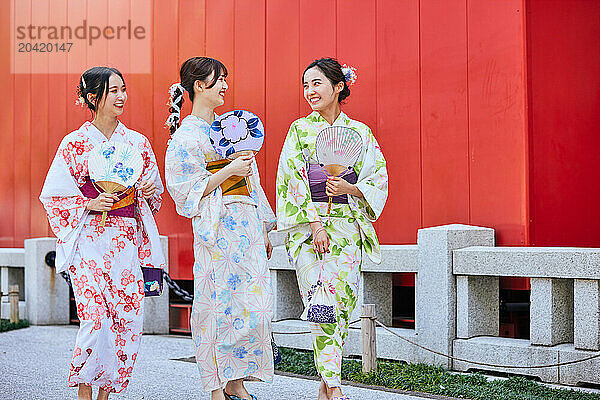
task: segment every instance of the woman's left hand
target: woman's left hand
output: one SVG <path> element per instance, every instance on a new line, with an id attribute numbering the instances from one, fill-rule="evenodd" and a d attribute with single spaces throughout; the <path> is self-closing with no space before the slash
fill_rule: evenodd
<path id="1" fill-rule="evenodd" d="M 339 177 L 328 177 L 326 184 L 326 194 L 331 197 L 334 196 L 338 196 L 346 194 L 362 197 L 362 193 L 356 187 L 356 186 Z"/>
<path id="2" fill-rule="evenodd" d="M 141 191 L 144 198 L 144 199 L 148 199 L 152 197 L 156 191 L 156 187 L 153 181 L 151 181 L 147 180 L 142 182 L 139 188 Z"/>
<path id="3" fill-rule="evenodd" d="M 263 230 L 264 232 L 265 244 L 267 256 L 268 261 L 271 257 L 273 249 L 273 247 L 270 241 L 266 227 L 265 226 Z"/>

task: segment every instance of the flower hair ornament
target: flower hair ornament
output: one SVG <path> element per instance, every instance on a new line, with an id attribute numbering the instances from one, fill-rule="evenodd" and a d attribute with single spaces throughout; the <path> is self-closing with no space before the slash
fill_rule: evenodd
<path id="1" fill-rule="evenodd" d="M 76 106 L 85 107 L 85 101 L 82 95 L 83 95 L 83 90 L 80 96 L 79 96 L 75 102 L 75 104 Z M 81 79 L 81 84 L 84 89 L 86 89 L 86 84 L 82 74 Z"/>
<path id="2" fill-rule="evenodd" d="M 85 102 L 83 97 L 81 96 L 80 96 L 76 99 L 75 104 L 76 106 L 85 107 Z"/>
<path id="3" fill-rule="evenodd" d="M 179 123 L 181 108 L 180 107 L 185 90 L 181 83 L 176 83 L 171 85 L 169 89 L 169 101 L 166 103 L 169 107 L 170 114 L 165 124 L 168 128 L 174 126 Z"/>
<path id="4" fill-rule="evenodd" d="M 344 75 L 345 80 L 348 86 L 351 86 L 356 82 L 357 78 L 356 68 L 345 64 L 343 65 L 342 66 L 342 72 Z"/>

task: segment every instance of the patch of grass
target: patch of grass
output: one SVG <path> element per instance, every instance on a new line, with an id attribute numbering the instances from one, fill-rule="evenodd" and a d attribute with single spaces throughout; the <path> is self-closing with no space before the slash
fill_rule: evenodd
<path id="1" fill-rule="evenodd" d="M 0 332 L 4 332 L 12 330 L 24 328 L 29 327 L 29 323 L 28 320 L 21 320 L 20 319 L 18 323 L 11 323 L 9 319 L 0 319 Z"/>
<path id="2" fill-rule="evenodd" d="M 444 368 L 420 364 L 407 364 L 396 361 L 378 360 L 378 368 L 376 372 L 363 375 L 361 360 L 349 359 L 344 359 L 342 366 L 342 379 L 365 384 L 381 386 L 397 389 L 476 400 L 600 400 L 600 394 L 584 393 L 570 389 L 556 389 L 545 386 L 524 377 L 515 376 L 505 380 L 491 380 L 479 373 L 467 374 L 459 374 L 453 373 Z M 282 359 L 281 363 L 276 366 L 276 370 L 311 376 L 317 376 L 317 372 L 314 366 L 313 353 L 309 351 L 304 351 L 287 348 L 280 348 Z"/>

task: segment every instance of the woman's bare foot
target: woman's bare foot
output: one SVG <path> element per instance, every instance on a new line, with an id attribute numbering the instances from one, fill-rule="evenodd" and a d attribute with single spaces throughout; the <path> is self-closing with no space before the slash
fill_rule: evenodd
<path id="1" fill-rule="evenodd" d="M 327 388 L 329 389 L 328 391 L 329 399 L 331 399 L 337 397 L 343 397 L 343 394 L 341 390 L 341 387 L 334 387 L 332 388 Z"/>
<path id="2" fill-rule="evenodd" d="M 108 400 L 109 394 L 107 391 L 101 388 L 99 388 L 97 399 L 98 400 Z"/>
<path id="3" fill-rule="evenodd" d="M 92 400 L 92 390 L 91 386 L 84 384 L 79 384 L 78 389 L 78 400 Z"/>
<path id="4" fill-rule="evenodd" d="M 328 392 L 328 388 L 324 381 L 325 380 L 321 380 L 319 388 L 318 396 L 318 400 L 329 400 Z"/>
<path id="5" fill-rule="evenodd" d="M 235 380 L 229 381 L 225 387 L 225 391 L 227 394 L 234 395 L 238 397 L 243 399 L 252 400 L 252 398 L 246 389 L 243 384 L 243 378 Z"/>
<path id="6" fill-rule="evenodd" d="M 226 398 L 224 394 L 222 389 L 216 389 L 211 392 L 211 400 L 226 400 Z"/>

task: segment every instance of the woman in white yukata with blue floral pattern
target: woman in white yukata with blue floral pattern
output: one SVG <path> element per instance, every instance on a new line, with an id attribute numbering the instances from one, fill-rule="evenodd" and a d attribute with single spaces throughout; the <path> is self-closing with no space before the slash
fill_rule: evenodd
<path id="1" fill-rule="evenodd" d="M 212 400 L 234 399 L 256 399 L 244 389 L 243 378 L 251 376 L 270 383 L 273 376 L 273 356 L 271 344 L 271 324 L 273 299 L 267 262 L 272 250 L 267 233 L 275 224 L 275 217 L 261 187 L 256 163 L 253 156 L 240 156 L 213 175 L 207 169 L 207 163 L 223 159 L 214 150 L 209 138 L 210 125 L 215 118 L 214 109 L 224 103 L 224 96 L 228 86 L 225 80 L 227 73 L 225 66 L 217 60 L 202 57 L 188 59 L 180 68 L 181 83 L 171 86 L 171 115 L 167 122 L 171 127 L 172 136 L 167 150 L 165 171 L 168 190 L 174 201 L 179 214 L 192 219 L 194 235 L 194 298 L 191 319 L 191 327 L 197 362 L 204 389 L 211 392 Z M 220 185 L 231 176 L 246 177 L 250 182 L 250 195 L 223 195 Z M 179 124 L 179 114 L 184 92 L 188 93 L 193 104 L 192 113 Z"/>

